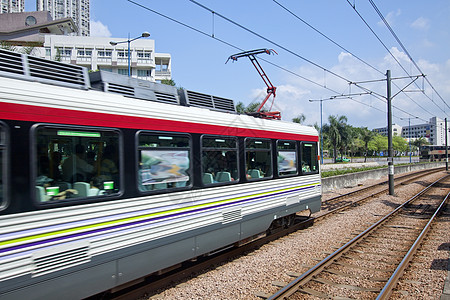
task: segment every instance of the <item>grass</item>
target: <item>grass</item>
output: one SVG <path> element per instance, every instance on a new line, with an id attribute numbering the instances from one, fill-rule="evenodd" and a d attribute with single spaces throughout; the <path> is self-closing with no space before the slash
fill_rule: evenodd
<path id="1" fill-rule="evenodd" d="M 387 166 L 378 166 L 374 167 L 370 167 L 354 168 L 342 169 L 338 169 L 326 171 L 322 171 L 321 176 L 323 178 L 334 176 L 342 175 L 347 174 L 359 172 L 376 169 L 387 168 Z"/>
<path id="2" fill-rule="evenodd" d="M 358 168 L 338 169 L 326 171 L 321 171 L 321 177 L 324 178 L 334 176 L 342 175 L 359 172 L 377 169 L 387 168 L 387 165 L 383 166 L 366 167 Z M 413 165 L 413 164 L 406 163 L 402 164 L 395 164 L 395 166 L 409 165 Z M 414 163 L 414 164 L 418 164 L 419 163 Z M 425 163 L 427 162 L 423 162 L 421 163 Z"/>

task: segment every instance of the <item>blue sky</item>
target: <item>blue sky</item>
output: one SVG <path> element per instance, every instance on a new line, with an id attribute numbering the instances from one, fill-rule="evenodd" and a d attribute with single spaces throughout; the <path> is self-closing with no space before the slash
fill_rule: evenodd
<path id="1" fill-rule="evenodd" d="M 386 70 L 391 70 L 392 78 L 408 76 L 384 47 L 386 46 L 410 75 L 420 75 L 420 73 L 388 30 L 368 0 L 336 0 L 294 1 L 290 0 L 226 1 L 198 0 L 198 2 L 216 12 L 216 15 L 188 0 L 159 1 L 143 0 L 133 0 L 146 8 L 125 0 L 91 0 L 91 35 L 126 39 L 129 33 L 133 38 L 148 30 L 155 41 L 156 52 L 172 54 L 172 76 L 177 85 L 188 89 L 241 101 L 246 104 L 264 99 L 266 87 L 248 59 L 241 58 L 237 62 L 225 64 L 227 58 L 243 49 L 248 50 L 262 48 L 274 49 L 279 55 L 260 55 L 260 62 L 271 81 L 277 88 L 277 95 L 273 109 L 281 111 L 283 120 L 289 120 L 302 113 L 306 116 L 306 124 L 320 123 L 319 102 L 309 102 L 308 99 L 327 99 L 338 94 L 361 93 L 362 89 L 347 83 L 385 79 Z M 409 122 L 400 118 L 419 118 L 411 120 L 411 124 L 423 124 L 433 116 L 450 117 L 450 3 L 446 0 L 421 1 L 415 0 L 381 0 L 374 3 L 386 19 L 402 43 L 439 95 L 421 78 L 407 88 L 408 94 L 401 93 L 394 98 L 393 122 L 405 126 Z M 373 128 L 386 126 L 386 102 L 379 97 L 362 95 L 349 99 L 327 100 L 323 105 L 324 124 L 329 115 L 346 115 L 350 125 Z M 360 84 L 381 95 L 386 95 L 386 81 Z M 409 83 L 410 79 L 398 79 L 392 87 L 392 95 Z M 311 25 L 345 49 L 340 48 L 313 30 L 298 18 Z M 219 14 L 257 33 L 259 37 L 221 18 Z M 160 13 L 196 29 L 195 31 L 163 17 L 149 10 Z M 356 13 L 361 15 L 385 45 L 380 42 Z M 34 6 L 28 6 L 27 11 L 34 10 Z M 282 6 L 291 11 L 295 16 L 285 10 Z M 424 93 L 416 91 L 423 88 Z"/>

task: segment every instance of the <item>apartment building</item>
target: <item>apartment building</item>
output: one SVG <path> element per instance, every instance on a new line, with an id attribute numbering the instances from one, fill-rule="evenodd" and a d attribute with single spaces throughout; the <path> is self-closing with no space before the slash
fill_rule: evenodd
<path id="1" fill-rule="evenodd" d="M 431 145 L 435 145 L 440 146 L 445 145 L 445 121 L 437 117 L 431 117 L 428 123 L 420 124 L 415 124 L 404 126 L 393 124 L 393 135 L 399 135 L 407 140 L 411 139 L 411 141 L 422 137 L 426 139 Z M 373 131 L 379 133 L 383 135 L 387 135 L 387 127 L 373 129 Z M 450 122 L 447 120 L 447 129 L 450 129 Z M 449 142 L 450 144 L 450 135 L 448 135 Z"/>
<path id="2" fill-rule="evenodd" d="M 128 75 L 128 42 L 120 43 L 113 47 L 110 42 L 116 42 L 127 41 L 127 38 L 116 38 L 77 36 L 54 35 L 45 35 L 44 47 L 39 56 L 51 59 L 84 66 L 93 71 L 98 70 L 108 71 L 124 75 Z M 130 43 L 130 61 L 131 77 L 155 82 L 165 79 L 171 79 L 171 55 L 167 53 L 155 53 L 155 41 L 150 39 L 143 38 Z"/>
<path id="3" fill-rule="evenodd" d="M 0 10 L 0 14 L 11 13 L 16 13 L 23 12 L 24 10 L 24 1 L 26 0 L 0 0 L 1 5 Z"/>
<path id="4" fill-rule="evenodd" d="M 90 0 L 37 0 L 37 11 L 49 11 L 54 20 L 61 19 L 69 17 L 73 19 L 78 29 L 78 35 L 83 36 L 90 36 Z"/>

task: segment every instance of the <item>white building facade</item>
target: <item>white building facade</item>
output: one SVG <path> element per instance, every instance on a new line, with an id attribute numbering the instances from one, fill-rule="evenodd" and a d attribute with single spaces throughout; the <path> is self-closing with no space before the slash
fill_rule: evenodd
<path id="1" fill-rule="evenodd" d="M 26 0 L 0 0 L 1 5 L 0 10 L 0 12 L 1 14 L 6 13 L 15 13 L 24 12 L 24 1 Z"/>
<path id="2" fill-rule="evenodd" d="M 400 135 L 408 141 L 410 140 L 413 141 L 419 138 L 425 138 L 432 145 L 442 146 L 445 145 L 445 121 L 437 117 L 432 117 L 428 123 L 422 124 L 415 124 L 408 126 L 401 126 L 393 123 L 393 135 Z M 372 130 L 383 135 L 387 135 L 387 127 L 378 128 Z M 447 127 L 448 143 L 450 144 L 450 134 L 449 136 L 448 131 L 450 128 L 450 122 L 447 120 Z"/>
<path id="3" fill-rule="evenodd" d="M 51 35 L 45 35 L 44 49 L 39 56 L 49 59 L 80 65 L 94 71 L 99 70 L 108 71 L 124 75 L 128 75 L 128 43 L 126 42 L 113 46 L 109 43 L 112 41 L 118 42 L 125 41 L 128 39 L 116 38 L 77 36 Z M 164 53 L 156 53 L 154 40 L 143 38 L 130 42 L 130 61 L 131 77 L 155 82 L 165 79 L 171 79 L 171 58 L 170 54 Z"/>
<path id="4" fill-rule="evenodd" d="M 418 138 L 423 137 L 427 139 L 431 145 L 435 145 L 440 146 L 445 145 L 445 121 L 437 117 L 432 117 L 428 123 L 408 126 L 404 126 L 402 129 L 402 136 L 406 138 L 411 138 L 412 141 Z M 447 120 L 447 129 L 450 129 L 450 122 Z M 450 138 L 449 134 L 447 138 Z M 447 141 L 450 143 L 450 140 Z"/>
<path id="5" fill-rule="evenodd" d="M 392 134 L 393 136 L 398 135 L 399 137 L 402 133 L 402 126 L 396 124 L 392 124 Z M 388 128 L 386 127 L 382 127 L 380 128 L 376 128 L 372 130 L 372 131 L 380 134 L 386 136 L 388 135 Z"/>
<path id="6" fill-rule="evenodd" d="M 78 35 L 83 36 L 90 36 L 90 0 L 37 0 L 37 11 L 49 11 L 54 20 L 59 19 L 70 17 L 74 20 L 75 23 L 78 28 Z"/>

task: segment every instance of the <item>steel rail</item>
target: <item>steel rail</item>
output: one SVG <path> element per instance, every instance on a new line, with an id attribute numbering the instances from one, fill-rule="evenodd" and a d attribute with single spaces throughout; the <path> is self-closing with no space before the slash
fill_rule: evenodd
<path id="1" fill-rule="evenodd" d="M 429 170 L 423 170 L 410 174 L 408 174 L 396 177 L 395 180 L 406 179 L 404 178 L 413 177 L 409 179 L 408 179 L 403 182 L 399 183 L 401 184 L 405 184 L 404 183 L 409 181 L 410 180 L 414 180 L 417 178 L 434 173 L 444 170 L 443 166 Z M 382 181 L 384 182 L 377 183 L 357 190 L 340 195 L 329 199 L 323 202 L 323 204 L 327 204 L 334 201 L 338 200 L 338 199 L 347 197 L 359 193 L 364 192 L 373 188 L 384 185 L 387 185 L 388 181 Z"/>
<path id="2" fill-rule="evenodd" d="M 289 283 L 267 299 L 269 300 L 282 299 L 286 299 L 290 296 L 298 291 L 299 287 L 303 285 L 307 282 L 314 276 L 322 271 L 326 267 L 334 262 L 338 258 L 341 256 L 354 245 L 372 232 L 376 228 L 388 220 L 407 205 L 425 193 L 434 186 L 434 185 L 450 176 L 449 174 L 435 181 L 418 193 L 402 204 L 378 221 L 352 239 L 344 245 L 329 255 L 310 269 Z"/>
<path id="3" fill-rule="evenodd" d="M 389 299 L 395 286 L 396 286 L 404 271 L 408 266 L 408 265 L 419 246 L 430 229 L 432 224 L 434 220 L 437 216 L 443 209 L 449 197 L 450 193 L 448 193 L 425 226 L 414 243 L 413 244 L 410 249 L 402 260 L 381 291 L 376 299 L 381 300 Z"/>
<path id="4" fill-rule="evenodd" d="M 330 210 L 319 216 L 315 217 L 316 220 L 323 219 L 328 216 L 345 209 L 346 208 L 363 202 L 387 191 L 387 188 L 364 197 L 358 200 L 347 203 L 334 209 Z M 356 194 L 360 192 L 364 192 L 368 190 L 382 185 L 387 184 L 387 181 L 381 183 L 375 184 L 368 187 L 342 195 L 332 198 L 328 200 L 336 200 L 341 197 L 344 198 L 348 196 Z M 419 175 L 396 184 L 395 187 L 400 185 L 404 185 L 406 181 L 407 182 L 424 176 L 439 172 L 443 168 L 439 168 L 432 171 L 421 171 Z M 402 178 L 418 174 L 410 174 L 400 177 Z M 337 200 L 336 203 L 340 203 Z"/>

